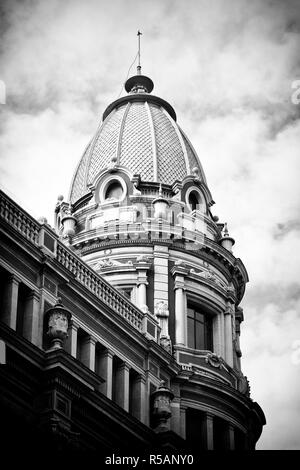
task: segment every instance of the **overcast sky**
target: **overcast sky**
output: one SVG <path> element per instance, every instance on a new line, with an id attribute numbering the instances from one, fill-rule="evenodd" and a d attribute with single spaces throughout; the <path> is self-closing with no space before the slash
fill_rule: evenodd
<path id="1" fill-rule="evenodd" d="M 53 224 L 53 211 L 58 195 L 68 196 L 69 186 L 74 169 L 86 145 L 96 129 L 106 106 L 118 97 L 129 67 L 136 54 L 138 28 L 142 31 L 142 71 L 153 79 L 155 86 L 153 93 L 169 101 L 176 110 L 179 124 L 190 138 L 201 160 L 215 204 L 212 212 L 228 223 L 230 234 L 236 239 L 235 254 L 242 259 L 247 268 L 250 280 L 243 302 L 245 321 L 242 325 L 243 372 L 250 379 L 252 398 L 261 405 L 266 415 L 267 423 L 257 449 L 300 449 L 300 222 L 299 218 L 300 194 L 300 104 L 292 104 L 292 82 L 300 78 L 300 1 L 198 0 L 154 0 L 26 1 L 2 0 L 0 4 L 1 17 L 0 44 L 0 78 L 7 86 L 6 105 L 0 106 L 0 187 L 36 217 L 43 215 Z"/>

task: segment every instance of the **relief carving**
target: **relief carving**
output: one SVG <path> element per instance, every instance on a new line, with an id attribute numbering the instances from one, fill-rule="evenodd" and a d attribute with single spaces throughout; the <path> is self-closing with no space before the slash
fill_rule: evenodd
<path id="1" fill-rule="evenodd" d="M 155 315 L 157 315 L 159 317 L 168 317 L 169 315 L 168 306 L 166 302 L 162 301 L 158 301 L 155 305 Z"/>

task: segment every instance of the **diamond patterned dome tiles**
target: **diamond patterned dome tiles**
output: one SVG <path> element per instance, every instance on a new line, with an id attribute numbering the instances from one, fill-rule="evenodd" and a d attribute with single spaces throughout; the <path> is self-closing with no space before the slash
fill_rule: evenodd
<path id="1" fill-rule="evenodd" d="M 128 169 L 132 174 L 140 174 L 142 181 L 159 182 L 170 185 L 192 173 L 193 168 L 198 167 L 204 182 L 205 177 L 199 160 L 189 141 L 171 116 L 159 103 L 159 98 L 154 103 L 150 95 L 145 95 L 134 101 L 123 102 L 109 113 L 102 124 L 98 129 L 95 136 L 85 151 L 77 168 L 72 182 L 70 194 L 70 201 L 74 203 L 89 192 L 89 185 L 97 184 L 97 179 L 100 173 L 112 165 L 117 164 Z"/>

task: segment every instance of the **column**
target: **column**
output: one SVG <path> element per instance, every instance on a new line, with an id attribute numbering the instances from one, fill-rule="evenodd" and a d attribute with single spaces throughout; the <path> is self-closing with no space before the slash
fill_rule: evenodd
<path id="1" fill-rule="evenodd" d="M 6 344 L 1 338 L 0 341 L 0 365 L 6 364 Z"/>
<path id="2" fill-rule="evenodd" d="M 231 450 L 235 450 L 235 437 L 234 428 L 232 424 L 230 423 L 228 423 L 228 449 Z"/>
<path id="3" fill-rule="evenodd" d="M 146 306 L 147 306 L 147 287 L 148 283 L 147 278 L 147 272 L 150 268 L 151 263 L 146 255 L 142 255 L 137 258 L 137 261 L 135 265 L 137 272 L 137 288 L 138 286 L 137 295 L 137 303 L 138 307 L 142 309 Z"/>
<path id="4" fill-rule="evenodd" d="M 184 406 L 181 406 L 180 409 L 180 434 L 183 439 L 186 439 L 186 409 L 188 409 Z"/>
<path id="5" fill-rule="evenodd" d="M 185 299 L 183 287 L 184 283 L 184 278 L 180 276 L 176 277 L 175 292 L 175 330 L 176 344 L 180 344 L 185 345 L 186 343 L 186 324 Z"/>
<path id="6" fill-rule="evenodd" d="M 125 363 L 121 363 L 117 368 L 115 376 L 116 383 L 114 384 L 115 390 L 115 402 L 120 406 L 126 411 L 129 411 L 129 366 Z"/>
<path id="7" fill-rule="evenodd" d="M 101 385 L 101 391 L 107 398 L 112 399 L 112 388 L 113 366 L 113 353 L 109 350 L 105 350 L 101 355 L 101 357 L 99 357 L 99 361 L 97 373 L 106 381 Z"/>
<path id="8" fill-rule="evenodd" d="M 215 353 L 219 355 L 224 359 L 225 359 L 224 348 L 224 313 L 220 312 L 213 317 L 213 335 L 214 353 Z"/>
<path id="9" fill-rule="evenodd" d="M 185 278 L 188 274 L 188 270 L 185 265 L 182 261 L 178 260 L 175 264 L 171 270 L 171 273 L 174 278 L 175 302 L 175 345 L 187 345 L 187 340 L 186 335 L 187 325 L 186 318 L 187 306 L 185 290 Z"/>
<path id="10" fill-rule="evenodd" d="M 231 310 L 229 307 L 225 312 L 225 360 L 232 368 L 233 366 L 233 344 L 232 325 L 232 317 Z"/>
<path id="11" fill-rule="evenodd" d="M 171 408 L 172 414 L 170 420 L 170 426 L 171 430 L 175 432 L 180 435 L 181 435 L 181 420 L 180 399 L 180 390 L 177 389 L 180 388 L 176 386 L 172 387 L 172 392 L 174 393 L 174 397 L 171 403 Z"/>
<path id="12" fill-rule="evenodd" d="M 138 305 L 140 309 L 146 305 L 147 305 L 146 294 L 146 283 L 142 283 L 138 284 Z"/>
<path id="13" fill-rule="evenodd" d="M 146 399 L 145 394 L 145 378 L 140 375 L 136 377 L 131 385 L 132 387 L 131 395 L 132 397 L 132 415 L 138 419 L 142 422 L 145 423 L 145 418 L 146 414 L 145 403 Z"/>
<path id="14" fill-rule="evenodd" d="M 42 335 L 40 331 L 40 301 L 39 303 L 40 298 L 39 294 L 35 292 L 31 292 L 26 300 L 24 313 L 23 332 L 23 336 L 37 346 L 41 347 L 42 341 Z"/>
<path id="15" fill-rule="evenodd" d="M 72 320 L 68 330 L 68 337 L 66 343 L 66 349 L 75 359 L 77 356 L 77 340 L 78 326 L 74 324 L 74 323 Z"/>
<path id="16" fill-rule="evenodd" d="M 213 432 L 213 415 L 209 413 L 206 413 L 205 431 L 206 443 L 207 450 L 213 450 L 214 446 Z"/>
<path id="17" fill-rule="evenodd" d="M 10 275 L 5 286 L 4 292 L 3 307 L 3 314 L 2 318 L 4 323 L 14 330 L 16 330 L 17 318 L 18 295 L 19 283 L 18 279 L 14 275 Z"/>
<path id="18" fill-rule="evenodd" d="M 81 359 L 82 363 L 88 367 L 93 371 L 95 371 L 95 353 L 96 341 L 93 337 L 89 336 L 83 340 L 81 351 Z"/>
<path id="19" fill-rule="evenodd" d="M 146 377 L 145 382 L 145 400 L 143 405 L 144 411 L 144 423 L 146 426 L 150 426 L 150 385 L 148 376 L 149 376 L 148 372 L 146 372 L 145 377 Z"/>

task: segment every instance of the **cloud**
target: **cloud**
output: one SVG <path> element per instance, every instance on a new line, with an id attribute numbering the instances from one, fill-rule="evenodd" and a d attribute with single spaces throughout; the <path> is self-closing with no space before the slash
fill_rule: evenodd
<path id="1" fill-rule="evenodd" d="M 277 449 L 299 449 L 299 422 L 300 402 L 299 398 L 300 378 L 299 370 L 300 362 L 295 355 L 295 346 L 300 346 L 300 284 L 296 282 L 285 287 L 269 284 L 252 289 L 247 301 L 248 306 L 245 321 L 247 325 L 243 330 L 241 341 L 244 352 L 243 369 L 250 381 L 252 395 L 261 405 L 266 415 L 267 425 L 264 430 L 263 439 L 258 444 L 258 448 Z"/>
<path id="2" fill-rule="evenodd" d="M 236 240 L 234 253 L 243 260 L 249 273 L 250 281 L 244 301 L 245 322 L 242 329 L 243 362 L 245 371 L 250 378 L 253 398 L 258 401 L 266 412 L 268 424 L 258 445 L 263 448 L 300 448 L 295 436 L 299 435 L 299 370 L 291 361 L 292 345 L 299 335 L 299 267 L 300 239 L 299 235 L 300 171 L 300 107 L 291 102 L 292 82 L 300 78 L 300 10 L 298 0 L 275 1 L 215 0 L 163 1 L 159 0 L 71 1 L 6 0 L 0 3 L 0 43 L 1 79 L 6 83 L 7 104 L 0 107 L 0 183 L 9 194 L 35 216 L 45 215 L 51 223 L 57 194 L 67 195 L 73 172 L 84 149 L 97 127 L 106 106 L 118 97 L 121 85 L 136 54 L 136 31 L 142 29 L 142 70 L 154 80 L 154 93 L 170 102 L 176 109 L 179 124 L 190 138 L 202 162 L 216 205 L 212 209 L 222 220 L 228 222 L 230 233 Z"/>

